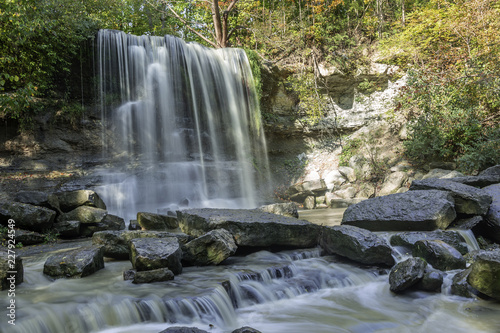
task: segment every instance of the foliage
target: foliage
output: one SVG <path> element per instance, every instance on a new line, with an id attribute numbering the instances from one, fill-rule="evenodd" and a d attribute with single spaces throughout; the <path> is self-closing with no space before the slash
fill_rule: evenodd
<path id="1" fill-rule="evenodd" d="M 396 44 L 400 51 L 393 60 L 410 68 L 407 87 L 402 91 L 398 110 L 405 113 L 410 123 L 410 138 L 405 144 L 407 156 L 417 163 L 424 163 L 435 159 L 457 161 L 463 170 L 469 172 L 480 170 L 498 162 L 500 153 L 498 149 L 489 150 L 485 148 L 494 148 L 497 144 L 500 115 L 500 66 L 498 59 L 500 52 L 500 38 L 498 32 L 500 25 L 500 15 L 498 1 L 476 0 L 462 1 L 430 1 L 426 7 L 409 15 L 407 25 L 399 28 L 401 32 L 384 42 L 384 48 L 393 52 Z"/>
<path id="2" fill-rule="evenodd" d="M 326 101 L 320 93 L 318 83 L 318 79 L 314 73 L 304 73 L 288 77 L 287 82 L 287 89 L 297 95 L 297 97 L 300 102 L 298 106 L 298 115 L 305 114 L 308 125 L 314 125 L 318 123 L 321 118 L 323 118 L 326 108 Z"/>
<path id="3" fill-rule="evenodd" d="M 360 138 L 356 138 L 358 139 L 353 139 L 346 142 L 346 144 L 342 146 L 342 151 L 339 156 L 339 166 L 348 166 L 350 158 L 358 153 L 362 146 L 363 142 Z"/>
<path id="4" fill-rule="evenodd" d="M 252 50 L 248 49 L 245 49 L 246 54 L 249 61 L 250 66 L 252 73 L 253 78 L 256 92 L 257 94 L 258 100 L 260 100 L 262 95 L 262 84 L 261 67 L 261 63 L 260 58 L 256 52 Z"/>

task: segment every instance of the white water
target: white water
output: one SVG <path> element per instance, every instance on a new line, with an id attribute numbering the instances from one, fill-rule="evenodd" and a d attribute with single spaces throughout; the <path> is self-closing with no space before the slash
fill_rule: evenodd
<path id="1" fill-rule="evenodd" d="M 113 168 L 104 172 L 106 185 L 97 190 L 107 204 L 111 213 L 130 219 L 139 211 L 155 212 L 159 209 L 175 209 L 185 207 L 253 208 L 257 206 L 262 195 L 259 190 L 268 191 L 269 180 L 265 142 L 253 80 L 247 57 L 243 50 L 235 49 L 208 49 L 196 44 L 188 44 L 177 38 L 169 36 L 161 37 L 127 35 L 120 31 L 100 30 L 97 41 L 97 60 L 99 79 L 99 94 L 104 126 L 103 139 L 105 154 Z"/>

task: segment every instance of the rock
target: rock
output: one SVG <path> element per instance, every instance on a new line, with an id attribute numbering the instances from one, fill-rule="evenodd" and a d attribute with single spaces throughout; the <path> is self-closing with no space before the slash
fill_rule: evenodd
<path id="1" fill-rule="evenodd" d="M 315 208 L 316 204 L 315 197 L 313 196 L 308 196 L 304 201 L 304 208 L 310 210 Z"/>
<path id="2" fill-rule="evenodd" d="M 135 284 L 149 283 L 158 282 L 169 281 L 174 279 L 174 275 L 173 272 L 166 268 L 161 268 L 157 269 L 144 271 L 129 270 L 124 272 L 124 280 L 131 280 Z"/>
<path id="3" fill-rule="evenodd" d="M 350 182 L 353 183 L 355 182 L 357 177 L 353 168 L 344 166 L 340 166 L 338 170 L 342 176 Z"/>
<path id="4" fill-rule="evenodd" d="M 487 234 L 487 237 L 499 243 L 500 243 L 500 183 L 495 185 L 490 185 L 482 189 L 493 198 L 485 218 L 486 223 L 485 226 Z"/>
<path id="5" fill-rule="evenodd" d="M 54 231 L 58 233 L 61 238 L 71 238 L 80 237 L 81 225 L 80 221 L 61 221 L 63 222 L 58 222 L 54 223 L 53 227 Z"/>
<path id="6" fill-rule="evenodd" d="M 481 227 L 481 224 L 482 226 L 484 220 L 482 216 L 474 216 L 472 217 L 460 219 L 455 220 L 450 226 L 450 228 L 461 230 L 471 230 L 476 234 L 474 231 Z"/>
<path id="7" fill-rule="evenodd" d="M 415 243 L 413 249 L 413 255 L 424 259 L 435 268 L 441 270 L 445 271 L 447 270 L 462 269 L 466 267 L 466 260 L 455 248 L 440 240 L 420 240 Z"/>
<path id="8" fill-rule="evenodd" d="M 23 282 L 24 274 L 22 259 L 21 256 L 9 257 L 9 252 L 5 249 L 0 249 L 0 290 L 9 290 L 11 289 L 15 290 L 14 286 L 19 284 Z M 13 264 L 12 259 L 16 260 Z M 8 273 L 13 271 L 17 273 Z"/>
<path id="9" fill-rule="evenodd" d="M 332 208 L 343 208 L 348 207 L 352 205 L 356 204 L 362 201 L 366 200 L 366 198 L 354 198 L 350 199 L 334 199 L 330 200 L 329 205 Z"/>
<path id="10" fill-rule="evenodd" d="M 106 205 L 102 200 L 97 193 L 91 190 L 77 190 L 75 191 L 68 191 L 55 193 L 52 195 L 54 202 L 57 202 L 59 209 L 63 212 L 69 212 L 81 206 L 86 206 L 98 208 L 106 210 Z"/>
<path id="11" fill-rule="evenodd" d="M 464 175 L 456 171 L 447 170 L 443 169 L 436 168 L 431 170 L 421 178 L 423 179 L 438 178 L 444 178 L 444 179 L 464 176 Z"/>
<path id="12" fill-rule="evenodd" d="M 394 261 L 391 248 L 384 240 L 373 233 L 367 230 L 352 226 L 333 226 L 329 227 L 324 227 L 320 239 L 320 245 L 327 254 L 335 254 L 343 256 L 360 263 L 372 265 L 380 264 L 389 265 L 393 265 Z"/>
<path id="13" fill-rule="evenodd" d="M 455 209 L 457 213 L 476 215 L 483 215 L 487 212 L 492 199 L 490 195 L 485 191 L 471 186 L 462 184 L 447 180 L 437 179 L 428 179 L 426 180 L 417 180 L 413 181 L 410 187 L 410 191 L 417 190 L 436 190 L 449 191 L 455 200 Z"/>
<path id="14" fill-rule="evenodd" d="M 299 217 L 298 211 L 297 204 L 293 202 L 288 202 L 286 203 L 279 203 L 262 206 L 258 208 L 260 211 L 286 216 L 297 218 Z"/>
<path id="15" fill-rule="evenodd" d="M 23 230 L 18 228 L 15 232 L 15 236 L 16 244 L 20 242 L 23 246 L 30 245 L 39 244 L 44 242 L 45 240 L 45 236 L 41 234 L 36 232 Z"/>
<path id="16" fill-rule="evenodd" d="M 47 192 L 37 191 L 22 191 L 20 192 L 19 192 L 15 195 L 14 200 L 15 201 L 32 205 L 36 206 L 40 206 L 52 209 L 54 208 L 50 202 L 49 201 L 49 195 Z"/>
<path id="17" fill-rule="evenodd" d="M 332 190 L 339 187 L 345 183 L 346 182 L 346 178 L 341 174 L 339 170 L 332 170 L 324 175 L 324 181 L 326 186 L 328 190 Z"/>
<path id="18" fill-rule="evenodd" d="M 137 212 L 137 223 L 141 226 L 142 230 L 150 230 L 163 231 L 174 230 L 179 227 L 176 217 L 165 215 L 143 212 Z"/>
<path id="19" fill-rule="evenodd" d="M 408 248 L 413 249 L 415 243 L 420 240 L 440 240 L 452 246 L 462 254 L 466 254 L 468 251 L 468 247 L 466 241 L 459 232 L 450 230 L 445 231 L 441 230 L 437 230 L 429 232 L 409 232 L 399 233 L 391 236 L 390 241 L 391 246 L 403 246 Z"/>
<path id="20" fill-rule="evenodd" d="M 158 333 L 209 333 L 209 332 L 199 329 L 195 327 L 171 327 Z"/>
<path id="21" fill-rule="evenodd" d="M 232 209 L 190 209 L 177 212 L 180 227 L 182 231 L 189 235 L 198 237 L 212 230 L 219 229 L 226 229 L 232 234 L 238 246 L 258 247 L 273 246 L 283 246 L 299 248 L 313 247 L 317 245 L 321 227 L 310 222 L 289 217 L 254 210 Z"/>
<path id="22" fill-rule="evenodd" d="M 440 229 L 446 229 L 456 216 L 454 208 L 454 198 L 446 191 L 428 190 L 426 191 L 413 191 L 372 198 L 348 207 L 344 214 L 341 225 L 352 225 L 374 231 L 402 231 L 409 230 L 422 231 Z"/>
<path id="23" fill-rule="evenodd" d="M 355 188 L 351 186 L 346 188 L 345 188 L 335 191 L 334 194 L 343 199 L 350 199 L 354 198 L 357 192 Z"/>
<path id="24" fill-rule="evenodd" d="M 389 276 L 390 290 L 396 293 L 402 292 L 417 284 L 423 278 L 427 264 L 423 259 L 419 258 L 410 258 L 406 260 L 398 263 L 390 270 Z"/>
<path id="25" fill-rule="evenodd" d="M 81 235 L 85 237 L 89 237 L 93 235 L 93 233 L 100 231 L 111 230 L 125 230 L 125 224 L 124 220 L 120 217 L 110 214 L 106 214 L 100 222 L 96 223 L 86 223 L 81 226 Z"/>
<path id="26" fill-rule="evenodd" d="M 217 265 L 235 253 L 237 248 L 232 235 L 225 229 L 217 229 L 211 231 L 206 234 L 191 241 L 185 245 L 185 254 L 182 259 L 196 266 Z"/>
<path id="27" fill-rule="evenodd" d="M 327 190 L 326 184 L 325 184 L 324 180 L 320 179 L 318 180 L 306 181 L 300 184 L 293 185 L 287 190 L 287 194 L 290 198 L 290 200 L 301 203 L 307 198 L 305 197 L 311 196 L 324 195 Z"/>
<path id="28" fill-rule="evenodd" d="M 253 328 L 247 326 L 235 330 L 230 333 L 261 333 L 261 332 Z"/>
<path id="29" fill-rule="evenodd" d="M 92 235 L 92 242 L 94 245 L 103 246 L 104 252 L 104 256 L 117 259 L 130 259 L 130 242 L 132 239 L 145 238 L 166 238 L 175 237 L 181 245 L 181 247 L 191 240 L 193 239 L 184 233 L 175 233 L 155 231 L 101 231 L 97 232 Z"/>
<path id="30" fill-rule="evenodd" d="M 416 283 L 415 287 L 416 289 L 425 291 L 434 292 L 440 292 L 443 284 L 444 278 L 444 273 L 438 270 L 433 269 L 427 266 L 425 270 L 424 274 L 421 280 Z"/>
<path id="31" fill-rule="evenodd" d="M 35 206 L 28 204 L 8 201 L 0 202 L 0 224 L 7 225 L 9 219 L 12 219 L 16 222 L 14 227 L 32 231 L 43 232 L 51 228 L 55 220 L 56 212 L 50 209 L 43 207 Z"/>
<path id="32" fill-rule="evenodd" d="M 138 223 L 137 220 L 130 220 L 128 230 L 141 230 L 141 228 Z"/>
<path id="33" fill-rule="evenodd" d="M 134 268 L 138 271 L 152 270 L 162 268 L 168 268 L 176 275 L 181 274 L 182 270 L 181 260 L 182 256 L 182 252 L 177 238 L 173 237 L 166 238 L 144 238 L 132 239 L 130 242 L 130 260 Z"/>
<path id="34" fill-rule="evenodd" d="M 378 193 L 377 194 L 377 195 L 382 196 L 395 193 L 396 191 L 400 189 L 404 182 L 408 179 L 408 175 L 404 172 L 400 171 L 396 171 L 389 174 L 384 180 L 382 187 Z"/>
<path id="35" fill-rule="evenodd" d="M 100 223 L 108 213 L 104 209 L 87 206 L 81 206 L 69 212 L 63 214 L 58 217 L 57 222 L 60 223 L 66 221 L 79 221 L 83 224 L 93 224 Z"/>
<path id="36" fill-rule="evenodd" d="M 471 270 L 467 278 L 468 283 L 475 289 L 484 294 L 497 300 L 500 300 L 500 249 L 493 251 L 482 251 L 478 254 L 477 259 L 471 266 Z"/>
<path id="37" fill-rule="evenodd" d="M 474 298 L 480 293 L 472 287 L 467 281 L 467 278 L 471 270 L 470 268 L 459 272 L 453 276 L 450 288 L 450 294 L 470 298 Z"/>
<path id="38" fill-rule="evenodd" d="M 44 265 L 43 273 L 56 279 L 61 278 L 82 278 L 92 274 L 104 267 L 103 249 L 101 247 L 93 246 L 85 247 L 74 250 L 58 253 L 51 256 L 47 259 Z"/>
<path id="39" fill-rule="evenodd" d="M 500 183 L 500 175 L 481 175 L 477 176 L 468 176 L 451 178 L 448 180 L 452 181 L 471 186 L 479 188 L 483 188 L 487 186 L 496 184 Z"/>

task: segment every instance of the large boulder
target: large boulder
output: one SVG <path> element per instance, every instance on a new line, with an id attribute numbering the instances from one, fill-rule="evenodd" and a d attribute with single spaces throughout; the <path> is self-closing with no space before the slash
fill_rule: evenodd
<path id="1" fill-rule="evenodd" d="M 468 276 L 470 274 L 471 268 L 469 268 L 461 271 L 455 274 L 452 279 L 450 287 L 450 293 L 458 296 L 470 298 L 474 298 L 480 293 L 475 289 L 467 282 Z"/>
<path id="2" fill-rule="evenodd" d="M 130 240 L 130 260 L 134 268 L 138 271 L 144 271 L 162 268 L 168 268 L 176 275 L 182 273 L 182 267 L 181 263 L 182 253 L 178 240 L 174 237 L 170 237 L 166 238 L 141 238 Z"/>
<path id="3" fill-rule="evenodd" d="M 497 300 L 500 300 L 500 249 L 493 251 L 483 251 L 479 253 L 475 262 L 471 266 L 471 270 L 467 278 L 468 283 L 474 288 L 480 292 Z"/>
<path id="4" fill-rule="evenodd" d="M 0 290 L 15 290 L 15 286 L 23 282 L 24 274 L 22 259 L 20 256 L 9 255 L 8 251 L 0 248 Z"/>
<path id="5" fill-rule="evenodd" d="M 44 265 L 43 273 L 55 279 L 62 278 L 81 278 L 90 275 L 104 267 L 103 249 L 101 247 L 93 246 L 89 246 L 73 250 L 67 251 L 55 254 L 49 257 L 46 261 Z"/>
<path id="6" fill-rule="evenodd" d="M 235 253 L 237 248 L 231 233 L 224 229 L 217 229 L 211 231 L 206 234 L 191 241 L 185 245 L 183 260 L 197 266 L 217 265 Z"/>
<path id="7" fill-rule="evenodd" d="M 81 235 L 87 237 L 92 236 L 94 232 L 109 230 L 125 230 L 125 224 L 124 219 L 115 215 L 110 214 L 106 214 L 100 222 L 92 223 L 85 223 L 81 224 Z"/>
<path id="8" fill-rule="evenodd" d="M 183 233 L 175 233 L 156 231 L 147 231 L 137 230 L 135 231 L 101 231 L 97 232 L 92 235 L 92 243 L 95 245 L 102 246 L 104 251 L 104 256 L 117 259 L 130 259 L 130 241 L 134 239 L 143 238 L 166 238 L 175 237 L 181 245 L 181 248 L 193 238 Z"/>
<path id="9" fill-rule="evenodd" d="M 299 248 L 315 247 L 318 243 L 318 238 L 321 230 L 321 226 L 303 220 L 254 210 L 232 209 L 190 209 L 177 212 L 180 227 L 182 231 L 189 235 L 199 237 L 212 230 L 219 229 L 226 229 L 232 234 L 238 246 L 258 247 L 275 246 L 283 246 Z"/>
<path id="10" fill-rule="evenodd" d="M 420 282 L 424 276 L 425 271 L 427 264 L 423 259 L 419 258 L 410 258 L 406 260 L 401 262 L 400 262 L 393 266 L 390 272 L 389 276 L 390 290 L 396 293 L 402 292 L 406 290 Z"/>
<path id="11" fill-rule="evenodd" d="M 260 211 L 291 217 L 298 218 L 299 216 L 298 211 L 297 204 L 293 202 L 288 202 L 286 203 L 278 203 L 262 206 L 258 208 Z"/>
<path id="12" fill-rule="evenodd" d="M 480 175 L 476 176 L 468 176 L 452 178 L 448 179 L 451 181 L 479 188 L 483 188 L 487 186 L 500 183 L 500 175 Z"/>
<path id="13" fill-rule="evenodd" d="M 58 223 L 66 221 L 79 221 L 83 224 L 93 224 L 100 223 L 108 213 L 106 210 L 99 208 L 88 206 L 81 206 L 76 208 L 69 212 L 60 215 L 57 220 Z"/>
<path id="14" fill-rule="evenodd" d="M 41 234 L 36 232 L 23 230 L 22 229 L 18 229 L 15 233 L 15 237 L 16 243 L 17 244 L 21 243 L 23 246 L 30 245 L 38 244 L 42 243 L 46 240 L 44 235 Z"/>
<path id="15" fill-rule="evenodd" d="M 159 214 L 144 212 L 137 212 L 137 221 L 140 226 L 143 230 L 152 230 L 161 231 L 176 230 L 179 226 L 176 216 L 172 216 Z"/>
<path id="16" fill-rule="evenodd" d="M 406 247 L 413 250 L 414 245 L 417 241 L 422 240 L 440 240 L 452 246 L 459 251 L 462 255 L 468 253 L 468 247 L 466 241 L 461 234 L 457 231 L 447 230 L 448 231 L 438 230 L 427 232 L 408 232 L 398 233 L 391 236 L 390 241 L 391 246 L 401 246 Z"/>
<path id="17" fill-rule="evenodd" d="M 413 255 L 424 259 L 435 268 L 440 270 L 447 271 L 445 270 L 464 269 L 466 266 L 466 260 L 455 248 L 440 240 L 422 240 L 415 242 L 413 249 Z"/>
<path id="18" fill-rule="evenodd" d="M 49 199 L 49 195 L 47 192 L 39 191 L 19 191 L 14 197 L 14 201 L 15 201 L 32 205 L 45 207 L 51 209 L 56 208 L 50 203 Z"/>
<path id="19" fill-rule="evenodd" d="M 438 179 L 428 179 L 424 180 L 417 180 L 413 181 L 410 187 L 410 190 L 436 190 L 449 191 L 455 199 L 455 209 L 457 213 L 476 215 L 481 215 L 486 214 L 492 199 L 490 195 L 483 190 L 467 185 L 462 184 L 448 180 Z"/>
<path id="20" fill-rule="evenodd" d="M 80 236 L 81 232 L 81 222 L 79 221 L 71 221 L 67 220 L 69 221 L 63 221 L 54 223 L 53 228 L 56 233 L 58 233 L 60 238 L 75 238 Z"/>
<path id="21" fill-rule="evenodd" d="M 490 205 L 489 209 L 485 217 L 485 226 L 488 238 L 500 243 L 500 184 L 494 184 L 496 185 L 491 185 L 484 188 L 483 189 L 486 193 L 492 197 L 492 201 Z"/>
<path id="22" fill-rule="evenodd" d="M 408 177 L 407 173 L 402 171 L 395 171 L 397 172 L 390 173 L 384 180 L 382 187 L 378 193 L 377 194 L 378 196 L 382 196 L 395 193 L 400 189 L 403 184 L 407 181 Z"/>
<path id="23" fill-rule="evenodd" d="M 52 227 L 56 216 L 56 211 L 46 208 L 18 202 L 8 201 L 0 202 L 0 224 L 7 225 L 9 219 L 13 219 L 15 222 L 15 227 L 27 230 L 41 232 L 48 230 Z"/>
<path id="24" fill-rule="evenodd" d="M 98 208 L 106 210 L 106 205 L 96 192 L 89 190 L 77 190 L 73 191 L 67 191 L 55 193 L 50 196 L 50 201 L 58 206 L 59 209 L 63 212 L 69 212 L 80 206 L 86 206 Z"/>
<path id="25" fill-rule="evenodd" d="M 434 292 L 440 292 L 443 284 L 444 280 L 445 273 L 441 271 L 434 269 L 432 269 L 428 264 L 422 278 L 415 286 L 416 289 L 425 291 Z"/>
<path id="26" fill-rule="evenodd" d="M 456 214 L 454 207 L 454 200 L 449 192 L 434 190 L 428 190 L 424 191 L 411 191 L 403 193 L 398 193 L 385 196 L 372 198 L 350 206 L 345 210 L 341 225 L 353 225 L 373 231 L 422 231 L 440 229 L 446 229 L 455 218 Z"/>
<path id="27" fill-rule="evenodd" d="M 390 266 L 394 264 L 394 259 L 392 256 L 392 249 L 384 240 L 368 230 L 352 226 L 332 226 L 330 227 L 324 227 L 320 239 L 320 245 L 327 254 L 335 254 L 346 257 L 352 260 L 360 263 L 372 265 L 381 264 Z"/>

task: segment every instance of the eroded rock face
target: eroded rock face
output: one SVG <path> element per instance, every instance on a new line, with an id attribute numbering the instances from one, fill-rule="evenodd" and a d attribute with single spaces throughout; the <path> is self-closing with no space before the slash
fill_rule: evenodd
<path id="1" fill-rule="evenodd" d="M 168 268 L 176 275 L 182 273 L 181 257 L 182 259 L 182 252 L 177 238 L 171 237 L 166 238 L 141 238 L 130 240 L 130 259 L 134 268 L 138 271 L 145 271 L 163 268 Z"/>
<path id="2" fill-rule="evenodd" d="M 228 209 L 190 209 L 177 212 L 180 227 L 182 231 L 189 235 L 199 237 L 212 230 L 219 229 L 226 229 L 232 234 L 238 246 L 258 247 L 275 246 L 283 246 L 300 248 L 315 247 L 318 243 L 318 238 L 321 230 L 321 226 L 303 220 L 254 210 Z"/>
<path id="3" fill-rule="evenodd" d="M 343 256 L 360 263 L 367 264 L 374 264 L 393 265 L 394 261 L 391 248 L 384 240 L 368 230 L 352 226 L 333 226 L 324 228 L 320 238 L 320 245 L 327 254 L 335 254 Z"/>
<path id="4" fill-rule="evenodd" d="M 341 225 L 351 225 L 367 229 L 373 231 L 428 231 L 438 229 L 446 229 L 456 217 L 456 213 L 454 207 L 454 200 L 449 192 L 434 190 L 428 190 L 424 191 L 412 191 L 400 193 L 369 199 L 348 207 L 344 214 Z"/>
<path id="5" fill-rule="evenodd" d="M 85 247 L 74 250 L 58 253 L 51 256 L 47 259 L 44 265 L 43 273 L 55 279 L 62 278 L 81 278 L 90 275 L 104 267 L 103 248 L 95 246 L 91 246 L 89 247 Z"/>
<path id="6" fill-rule="evenodd" d="M 398 263 L 391 269 L 389 276 L 390 290 L 396 293 L 402 292 L 406 290 L 420 282 L 424 276 L 425 271 L 427 264 L 423 259 L 419 258 L 410 258 L 406 260 Z"/>
<path id="7" fill-rule="evenodd" d="M 476 215 L 481 215 L 486 214 L 491 202 L 491 196 L 483 190 L 467 185 L 448 180 L 438 179 L 426 179 L 424 180 L 417 180 L 413 181 L 410 187 L 410 190 L 436 190 L 449 191 L 455 200 L 455 209 L 457 213 Z"/>
<path id="8" fill-rule="evenodd" d="M 466 260 L 454 247 L 440 240 L 420 240 L 415 243 L 413 249 L 413 255 L 424 259 L 435 268 L 440 270 L 447 271 L 445 270 L 464 269 L 466 266 Z"/>
<path id="9" fill-rule="evenodd" d="M 46 208 L 18 202 L 8 201 L 0 202 L 0 224 L 7 225 L 9 219 L 15 220 L 15 227 L 31 231 L 44 232 L 52 227 L 57 213 L 53 210 Z"/>
<path id="10" fill-rule="evenodd" d="M 475 289 L 482 293 L 495 299 L 500 301 L 500 249 L 493 251 L 483 251 L 479 253 L 475 262 L 471 266 L 471 270 L 467 278 L 467 282 Z"/>
<path id="11" fill-rule="evenodd" d="M 217 229 L 211 231 L 204 235 L 193 240 L 186 244 L 183 259 L 184 260 L 197 266 L 217 265 L 235 253 L 237 248 L 232 235 L 226 229 Z"/>

